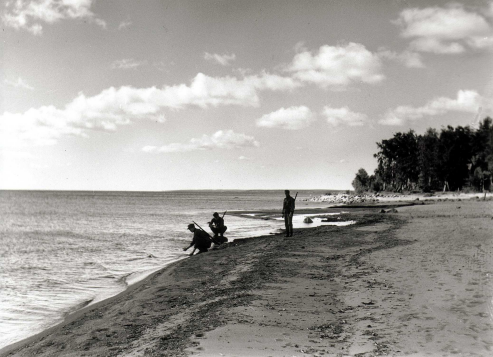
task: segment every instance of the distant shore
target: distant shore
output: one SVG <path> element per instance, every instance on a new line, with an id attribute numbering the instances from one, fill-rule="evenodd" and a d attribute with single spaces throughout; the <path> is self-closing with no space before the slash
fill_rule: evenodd
<path id="1" fill-rule="evenodd" d="M 493 198 L 493 194 L 489 192 L 485 193 L 478 193 L 450 192 L 419 193 L 392 193 L 388 192 L 374 193 L 364 193 L 360 194 L 352 193 L 336 193 L 334 194 L 329 192 L 323 195 L 313 197 L 305 199 L 303 201 L 312 202 L 325 202 L 329 204 L 346 204 L 369 203 L 393 202 L 400 201 L 404 202 L 411 201 L 426 201 L 459 200 L 470 199 L 476 200 L 481 199 L 489 199 Z"/>
<path id="2" fill-rule="evenodd" d="M 180 261 L 153 274 L 121 294 L 77 312 L 60 325 L 19 343 L 0 350 L 0 356 L 139 356 L 232 355 L 250 356 L 319 355 L 424 355 L 441 356 L 457 354 L 491 355 L 493 346 L 491 303 L 493 264 L 493 244 L 490 237 L 493 227 L 493 201 L 473 198 L 451 200 L 441 197 L 439 201 L 398 208 L 394 213 L 373 205 L 350 209 L 349 216 L 358 222 L 350 227 L 325 226 L 297 231 L 292 238 L 275 235 L 233 241 L 221 249 Z"/>

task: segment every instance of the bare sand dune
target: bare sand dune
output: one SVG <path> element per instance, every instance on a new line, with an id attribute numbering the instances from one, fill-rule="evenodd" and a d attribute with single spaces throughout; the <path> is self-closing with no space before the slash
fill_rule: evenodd
<path id="1" fill-rule="evenodd" d="M 379 209 L 357 209 L 349 215 L 359 223 L 348 227 L 324 226 L 296 232 L 294 237 L 271 236 L 233 242 L 223 249 L 187 259 L 159 272 L 125 293 L 71 316 L 69 321 L 0 354 L 4 356 L 348 356 L 493 356 L 493 280 L 493 202 L 469 200 L 438 202 L 398 208 L 398 213 L 378 213 Z"/>

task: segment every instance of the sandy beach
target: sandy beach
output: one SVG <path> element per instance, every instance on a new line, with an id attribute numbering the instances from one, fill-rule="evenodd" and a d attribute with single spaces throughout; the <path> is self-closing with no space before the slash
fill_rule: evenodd
<path id="1" fill-rule="evenodd" d="M 383 207 L 373 206 L 350 209 L 347 215 L 358 223 L 345 227 L 324 226 L 297 231 L 289 238 L 279 235 L 233 241 L 221 249 L 180 261 L 152 275 L 123 293 L 69 316 L 64 323 L 29 339 L 1 350 L 0 356 L 345 356 L 493 356 L 493 239 L 493 201 L 472 199 L 432 200 L 411 206 L 397 207 L 395 212 L 380 213 Z"/>

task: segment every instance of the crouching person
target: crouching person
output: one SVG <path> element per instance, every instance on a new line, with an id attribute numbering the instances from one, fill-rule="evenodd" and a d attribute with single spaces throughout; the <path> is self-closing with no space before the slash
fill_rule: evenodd
<path id="1" fill-rule="evenodd" d="M 207 252 L 211 245 L 211 239 L 209 235 L 205 232 L 196 228 L 194 224 L 188 224 L 188 228 L 193 234 L 193 238 L 191 244 L 187 247 L 183 248 L 184 251 L 187 251 L 190 247 L 194 246 L 192 253 L 189 255 L 192 256 L 195 252 L 195 250 L 199 250 L 198 254 L 202 253 Z"/>
<path id="2" fill-rule="evenodd" d="M 214 212 L 213 217 L 213 219 L 209 223 L 209 227 L 214 234 L 214 236 L 213 240 L 215 244 L 221 244 L 225 242 L 227 242 L 227 238 L 223 236 L 225 231 L 226 233 L 227 228 L 228 227 L 224 225 L 224 219 L 216 212 Z"/>

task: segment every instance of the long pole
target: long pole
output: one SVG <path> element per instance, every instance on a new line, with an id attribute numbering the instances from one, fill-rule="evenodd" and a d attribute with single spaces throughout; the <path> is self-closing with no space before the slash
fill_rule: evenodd
<path id="1" fill-rule="evenodd" d="M 199 227 L 199 229 L 200 229 L 207 234 L 208 234 L 208 235 L 212 240 L 212 236 L 199 225 L 194 221 L 192 221 L 193 223 Z"/>
<path id="2" fill-rule="evenodd" d="M 226 210 L 223 215 L 222 217 L 223 219 L 225 215 L 227 211 L 227 210 Z"/>
<path id="3" fill-rule="evenodd" d="M 298 193 L 299 192 L 297 192 L 294 199 L 296 200 Z"/>

